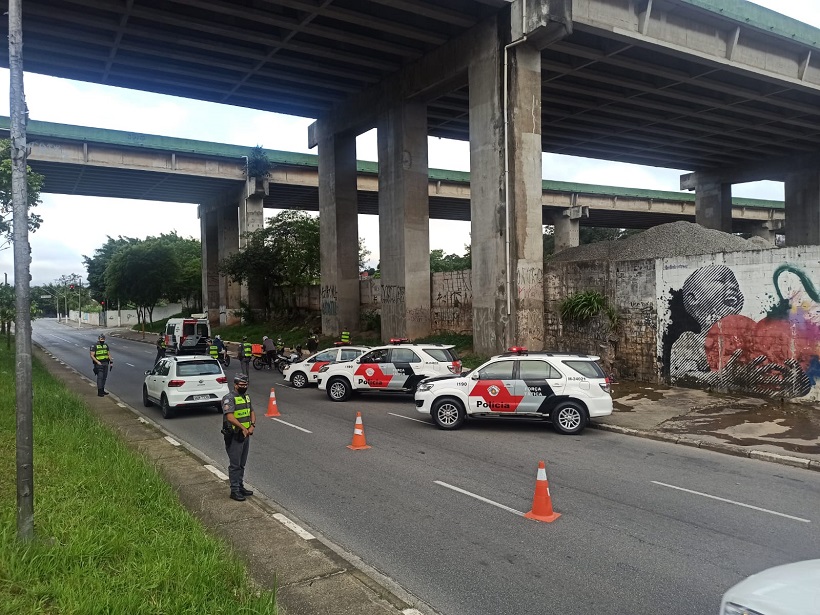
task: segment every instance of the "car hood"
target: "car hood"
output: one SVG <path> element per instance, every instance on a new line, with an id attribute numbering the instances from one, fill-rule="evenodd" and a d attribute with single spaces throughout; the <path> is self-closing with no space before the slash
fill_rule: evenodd
<path id="1" fill-rule="evenodd" d="M 425 378 L 422 382 L 426 383 L 430 383 L 445 380 L 449 380 L 459 378 L 463 376 L 455 374 L 447 374 L 449 375 L 444 375 Z"/>
<path id="2" fill-rule="evenodd" d="M 730 602 L 769 615 L 794 615 L 811 613 L 820 603 L 820 558 L 774 567 L 751 576 L 729 589 L 724 595 L 723 602 Z"/>

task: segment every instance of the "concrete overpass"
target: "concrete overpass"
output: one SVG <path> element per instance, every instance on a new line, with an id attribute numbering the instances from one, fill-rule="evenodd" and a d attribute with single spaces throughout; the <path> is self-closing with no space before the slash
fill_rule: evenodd
<path id="1" fill-rule="evenodd" d="M 249 147 L 130 132 L 36 121 L 28 123 L 29 165 L 45 177 L 45 193 L 196 203 L 208 210 L 227 198 L 234 198 L 245 187 L 245 160 Z M 695 197 L 688 193 L 543 180 L 542 204 L 544 224 L 551 224 L 555 216 L 578 214 L 581 226 L 640 229 L 675 221 L 696 221 Z M 318 156 L 275 150 L 265 150 L 274 166 L 262 201 L 265 208 L 319 211 Z M 470 173 L 430 168 L 428 186 L 431 219 L 470 221 Z M 784 204 L 778 201 L 737 198 L 732 200 L 734 232 L 749 232 L 773 240 L 772 231 L 783 232 Z M 358 160 L 357 199 L 359 214 L 378 215 L 378 164 Z M 0 137 L 8 138 L 9 118 L 0 116 Z"/>
<path id="2" fill-rule="evenodd" d="M 685 169 L 697 173 L 684 181 L 696 190 L 696 221 L 712 228 L 732 230 L 731 182 L 777 177 L 785 180 L 789 243 L 820 243 L 820 176 L 817 137 L 820 132 L 820 32 L 741 0 L 324 0 L 267 0 L 263 3 L 204 0 L 131 1 L 111 0 L 26 0 L 24 21 L 27 69 L 37 72 L 318 118 L 311 131 L 311 142 L 319 147 L 319 196 L 322 225 L 322 285 L 328 299 L 322 327 L 333 334 L 341 323 L 358 323 L 356 245 L 357 180 L 355 136 L 374 126 L 379 127 L 379 204 L 384 296 L 402 299 L 382 306 L 383 335 L 423 335 L 429 328 L 428 240 L 429 194 L 426 134 L 469 139 L 471 148 L 471 208 L 474 286 L 488 290 L 475 296 L 474 316 L 476 349 L 486 353 L 516 342 L 538 346 L 544 335 L 540 225 L 543 221 L 540 153 L 545 151 Z M 554 219 L 559 237 L 572 237 L 580 221 L 564 214 Z M 212 211 L 204 216 L 203 229 L 220 229 L 231 215 Z M 261 218 L 262 198 L 254 191 L 250 213 Z M 216 306 L 217 287 L 206 286 L 207 305 Z"/>

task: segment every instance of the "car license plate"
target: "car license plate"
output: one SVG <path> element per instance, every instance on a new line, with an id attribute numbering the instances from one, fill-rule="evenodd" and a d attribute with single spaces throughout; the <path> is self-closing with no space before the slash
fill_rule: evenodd
<path id="1" fill-rule="evenodd" d="M 199 401 L 211 399 L 209 395 L 194 395 L 193 398 L 194 401 Z"/>

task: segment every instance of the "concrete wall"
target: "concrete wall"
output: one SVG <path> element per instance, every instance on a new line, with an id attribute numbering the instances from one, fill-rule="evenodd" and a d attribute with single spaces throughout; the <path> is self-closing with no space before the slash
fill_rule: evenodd
<path id="1" fill-rule="evenodd" d="M 784 249 L 741 252 L 661 260 L 657 261 L 657 283 L 658 329 L 657 352 L 672 383 L 804 400 L 820 400 L 820 303 L 816 283 L 820 278 L 820 246 L 804 246 Z"/>
<path id="2" fill-rule="evenodd" d="M 119 327 L 119 326 L 130 327 L 136 325 L 138 321 L 136 310 L 119 310 L 114 309 L 105 312 L 105 319 L 102 312 L 83 312 L 81 316 L 82 324 L 92 326 Z M 153 309 L 153 321 L 161 320 L 182 312 L 182 304 L 176 303 L 163 306 L 158 306 Z M 77 310 L 70 310 L 69 315 L 69 321 L 77 322 Z"/>

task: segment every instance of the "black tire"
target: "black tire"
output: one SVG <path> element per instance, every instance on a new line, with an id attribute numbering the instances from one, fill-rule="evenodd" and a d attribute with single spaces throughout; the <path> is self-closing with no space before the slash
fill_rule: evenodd
<path id="1" fill-rule="evenodd" d="M 433 402 L 431 410 L 431 416 L 437 427 L 443 430 L 454 430 L 460 428 L 464 423 L 466 416 L 466 412 L 462 403 L 457 399 L 450 397 L 444 397 Z"/>
<path id="2" fill-rule="evenodd" d="M 217 413 L 222 414 L 223 412 L 222 406 L 221 403 L 214 404 L 214 408 Z"/>
<path id="3" fill-rule="evenodd" d="M 224 360 L 224 365 L 225 367 L 229 367 L 231 360 L 230 356 L 226 354 Z"/>
<path id="4" fill-rule="evenodd" d="M 151 407 L 152 403 L 149 398 L 147 392 L 147 388 L 144 384 L 143 389 L 143 395 L 142 393 L 144 407 Z"/>
<path id="5" fill-rule="evenodd" d="M 275 364 L 276 368 L 281 375 L 285 374 L 284 373 L 284 369 L 287 364 L 285 361 L 280 361 Z"/>
<path id="6" fill-rule="evenodd" d="M 352 388 L 349 382 L 345 378 L 339 377 L 334 377 L 327 383 L 326 392 L 330 400 L 337 402 L 343 402 L 348 400 L 351 396 L 352 392 Z"/>
<path id="7" fill-rule="evenodd" d="M 265 362 L 259 357 L 254 357 L 252 363 L 254 369 L 258 370 L 262 370 L 265 366 Z"/>
<path id="8" fill-rule="evenodd" d="M 175 415 L 175 410 L 169 405 L 168 400 L 164 393 L 161 398 L 161 411 L 163 418 L 168 419 L 172 419 Z"/>
<path id="9" fill-rule="evenodd" d="M 308 383 L 307 376 L 301 371 L 297 371 L 291 376 L 290 381 L 292 386 L 297 389 L 304 388 Z"/>
<path id="10" fill-rule="evenodd" d="M 586 426 L 588 421 L 586 409 L 579 403 L 570 401 L 566 401 L 558 404 L 551 412 L 550 417 L 553 427 L 558 433 L 565 435 L 572 435 L 580 433 Z"/>

